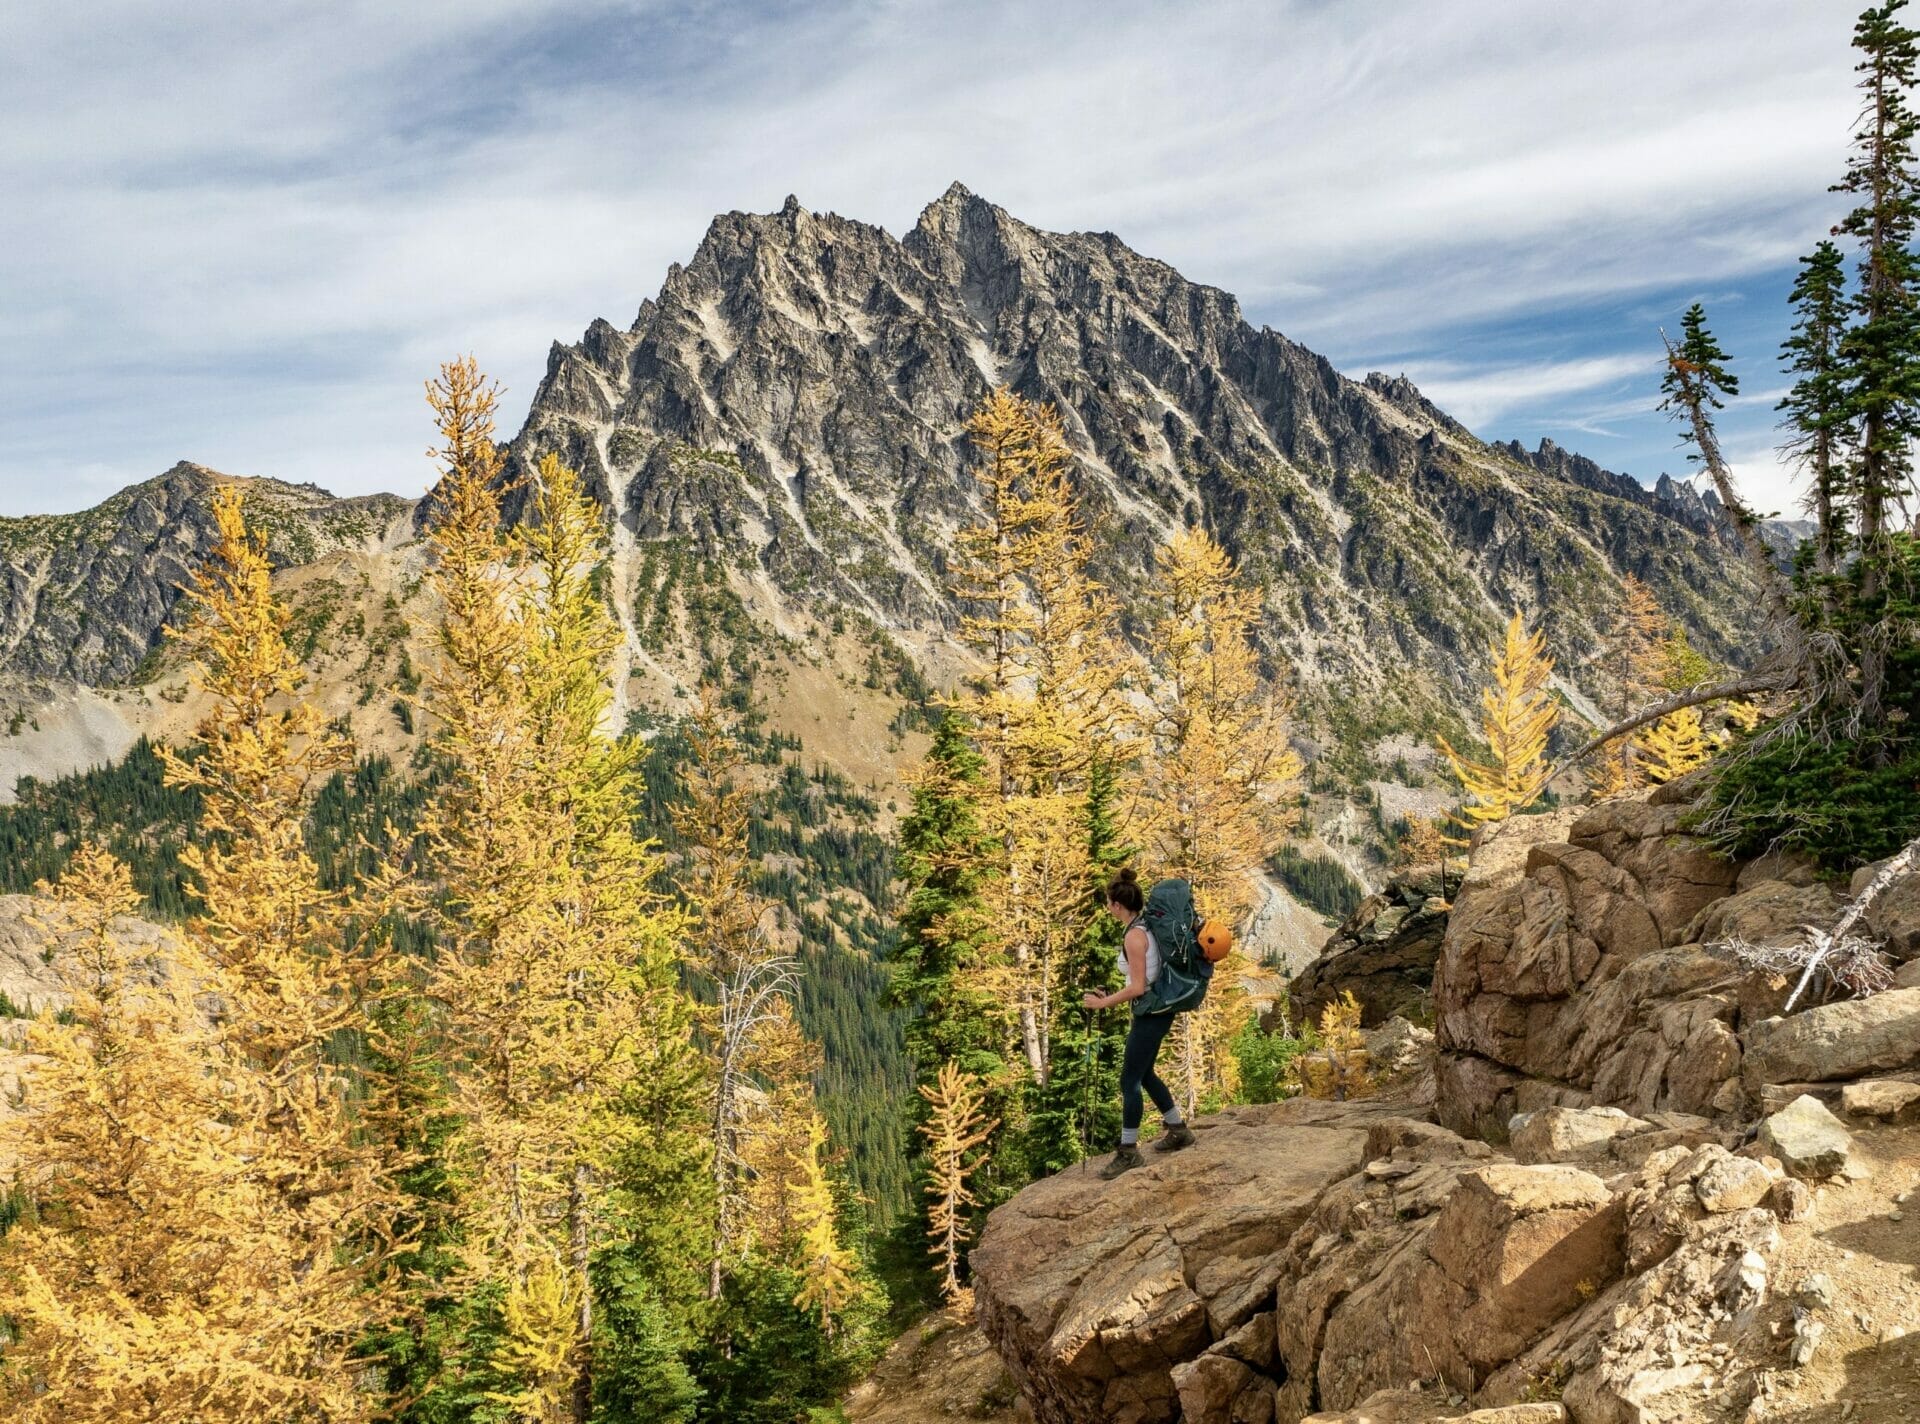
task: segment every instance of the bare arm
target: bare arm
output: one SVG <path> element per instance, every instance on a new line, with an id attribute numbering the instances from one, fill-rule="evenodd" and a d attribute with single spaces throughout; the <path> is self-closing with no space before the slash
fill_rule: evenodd
<path id="1" fill-rule="evenodd" d="M 1112 994 L 1100 995 L 1090 991 L 1083 996 L 1083 1005 L 1090 1009 L 1105 1009 L 1139 998 L 1146 992 L 1146 952 L 1147 936 L 1144 928 L 1137 925 L 1128 930 L 1125 940 L 1128 981 L 1125 987 Z"/>

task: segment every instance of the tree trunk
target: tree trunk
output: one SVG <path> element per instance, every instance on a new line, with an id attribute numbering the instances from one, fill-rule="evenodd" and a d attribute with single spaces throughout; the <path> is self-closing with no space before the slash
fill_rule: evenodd
<path id="1" fill-rule="evenodd" d="M 578 1299 L 576 1331 L 577 1368 L 572 1391 L 572 1410 L 575 1424 L 589 1424 L 593 1410 L 592 1344 L 593 1299 L 589 1267 L 589 1242 L 587 1201 L 588 1171 L 586 1163 L 575 1163 L 569 1199 L 570 1247 Z"/>
<path id="2" fill-rule="evenodd" d="M 1797 669 L 1804 669 L 1808 659 L 1804 629 L 1791 607 L 1785 580 L 1759 533 L 1758 522 L 1736 491 L 1717 442 L 1717 436 L 1705 407 L 1706 396 L 1695 379 L 1682 374 L 1679 397 L 1687 412 L 1701 459 L 1761 585 L 1763 602 L 1789 662 Z M 1684 372 L 1677 348 L 1663 335 L 1672 369 Z"/>

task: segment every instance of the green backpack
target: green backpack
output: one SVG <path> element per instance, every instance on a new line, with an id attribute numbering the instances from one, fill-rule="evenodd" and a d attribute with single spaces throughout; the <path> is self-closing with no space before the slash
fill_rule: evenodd
<path id="1" fill-rule="evenodd" d="M 1162 958 L 1160 971 L 1141 997 L 1133 1001 L 1134 1016 L 1188 1011 L 1197 1008 L 1204 998 L 1214 965 L 1205 958 L 1198 941 L 1201 922 L 1195 908 L 1190 885 L 1186 880 L 1172 879 L 1158 882 L 1149 895 L 1139 921 L 1150 932 Z"/>

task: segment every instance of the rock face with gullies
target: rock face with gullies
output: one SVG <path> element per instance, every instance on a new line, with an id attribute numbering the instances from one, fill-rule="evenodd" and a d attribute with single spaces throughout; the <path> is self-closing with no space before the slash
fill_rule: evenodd
<path id="1" fill-rule="evenodd" d="M 1552 608 L 1554 646 L 1574 697 L 1622 573 L 1643 577 L 1705 652 L 1734 662 L 1755 651 L 1752 601 L 1722 525 L 1692 506 L 1548 446 L 1533 454 L 1481 443 L 1400 377 L 1347 378 L 1314 352 L 1245 319 L 1235 298 L 1132 250 L 1110 233 L 1045 233 L 955 184 L 904 235 L 788 202 L 775 214 L 725 213 L 626 326 L 595 320 L 577 344 L 556 344 L 508 461 L 518 477 L 551 452 L 577 467 L 608 511 L 613 545 L 607 585 L 626 640 L 616 698 L 623 711 L 750 641 L 819 646 L 823 626 L 888 645 L 943 682 L 957 665 L 946 576 L 952 530 L 980 512 L 966 419 L 996 384 L 1058 407 L 1074 455 L 1100 570 L 1131 600 L 1148 589 L 1147 553 L 1176 528 L 1199 521 L 1215 531 L 1263 592 L 1265 650 L 1291 667 L 1300 721 L 1317 736 L 1358 750 L 1410 726 L 1473 720 L 1482 651 L 1511 608 Z M 184 464 L 82 516 L 0 523 L 0 671 L 98 684 L 125 681 L 155 646 L 186 570 L 207 546 L 206 471 Z M 299 561 L 303 548 L 379 535 L 408 509 L 416 533 L 436 504 L 345 500 L 257 481 L 279 524 L 276 558 Z"/>
<path id="2" fill-rule="evenodd" d="M 1374 1027 L 1396 1016 L 1420 1021 L 1431 1016 L 1431 983 L 1447 923 L 1445 876 L 1439 866 L 1426 866 L 1392 877 L 1380 891 L 1368 897 L 1337 929 L 1312 964 L 1292 981 L 1288 1006 L 1296 1022 L 1314 1022 L 1327 1005 L 1350 991 L 1362 1008 L 1362 1026 Z"/>
<path id="3" fill-rule="evenodd" d="M 1717 552 L 1725 535 L 1712 520 L 1588 463 L 1542 462 L 1480 443 L 1403 379 L 1352 380 L 1282 334 L 1248 324 L 1231 294 L 1192 282 L 1106 233 L 1045 233 L 955 184 L 904 236 L 788 201 L 777 214 L 726 213 L 626 328 L 596 320 L 578 344 L 556 346 L 512 455 L 519 471 L 554 452 L 581 469 L 615 514 L 614 596 L 641 658 L 655 655 L 694 565 L 719 574 L 751 618 L 796 637 L 837 614 L 863 615 L 912 648 L 952 623 L 943 577 L 951 531 L 979 509 L 965 419 L 996 384 L 1056 405 L 1078 459 L 1086 514 L 1106 573 L 1124 590 L 1141 586 L 1147 551 L 1181 523 L 1208 523 L 1266 591 L 1265 637 L 1298 670 L 1302 714 L 1366 708 L 1363 723 L 1400 723 L 1413 708 L 1467 711 L 1478 679 L 1468 668 L 1509 607 L 1551 606 L 1563 666 L 1577 666 L 1624 571 L 1644 576 L 1710 652 L 1748 646 L 1751 626 L 1737 561 Z"/>
<path id="4" fill-rule="evenodd" d="M 94 686 L 125 682 L 156 647 L 186 584 L 216 537 L 210 504 L 213 487 L 232 478 L 183 461 L 160 476 L 128 488 L 94 508 L 77 514 L 0 519 L 0 671 L 28 678 L 68 680 Z M 388 495 L 340 500 L 314 487 L 248 478 L 234 481 L 244 488 L 249 521 L 269 536 L 269 552 L 277 566 L 309 563 L 334 548 L 372 548 L 411 504 Z"/>

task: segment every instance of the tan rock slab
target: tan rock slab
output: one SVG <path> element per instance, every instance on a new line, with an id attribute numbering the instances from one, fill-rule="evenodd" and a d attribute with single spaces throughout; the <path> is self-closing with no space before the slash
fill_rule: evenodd
<path id="1" fill-rule="evenodd" d="M 1845 1085 L 1841 1097 L 1842 1110 L 1846 1115 L 1909 1122 L 1920 1118 L 1920 1083 L 1902 1079 L 1867 1079 Z"/>
<path id="2" fill-rule="evenodd" d="M 1839 1081 L 1920 1065 L 1920 988 L 1891 990 L 1868 997 L 1821 1005 L 1789 1017 L 1765 1019 L 1746 1027 L 1743 1072 L 1749 1086 L 1799 1081 Z"/>
<path id="3" fill-rule="evenodd" d="M 1035 1183 L 993 1213 L 971 1258 L 979 1320 L 1016 1378 L 1038 1424 L 1164 1424 L 1180 1415 L 1182 1387 L 1199 1400 L 1260 1395 L 1246 1351 L 1175 1381 L 1174 1373 L 1273 1304 L 1274 1259 L 1327 1184 L 1362 1171 L 1370 1128 L 1394 1116 L 1383 1105 L 1294 1102 L 1232 1109 L 1197 1124 L 1197 1145 L 1107 1182 L 1098 1177 L 1101 1158 Z"/>
<path id="4" fill-rule="evenodd" d="M 1761 1123 L 1755 1146 L 1778 1159 L 1790 1175 L 1805 1180 L 1820 1180 L 1841 1174 L 1849 1168 L 1854 1147 L 1850 1133 L 1818 1099 L 1805 1094 Z"/>
<path id="5" fill-rule="evenodd" d="M 1615 1138 L 1652 1130 L 1653 1124 L 1611 1107 L 1568 1108 L 1550 1107 L 1526 1115 L 1510 1132 L 1510 1150 L 1523 1164 L 1560 1161 L 1606 1148 Z"/>

